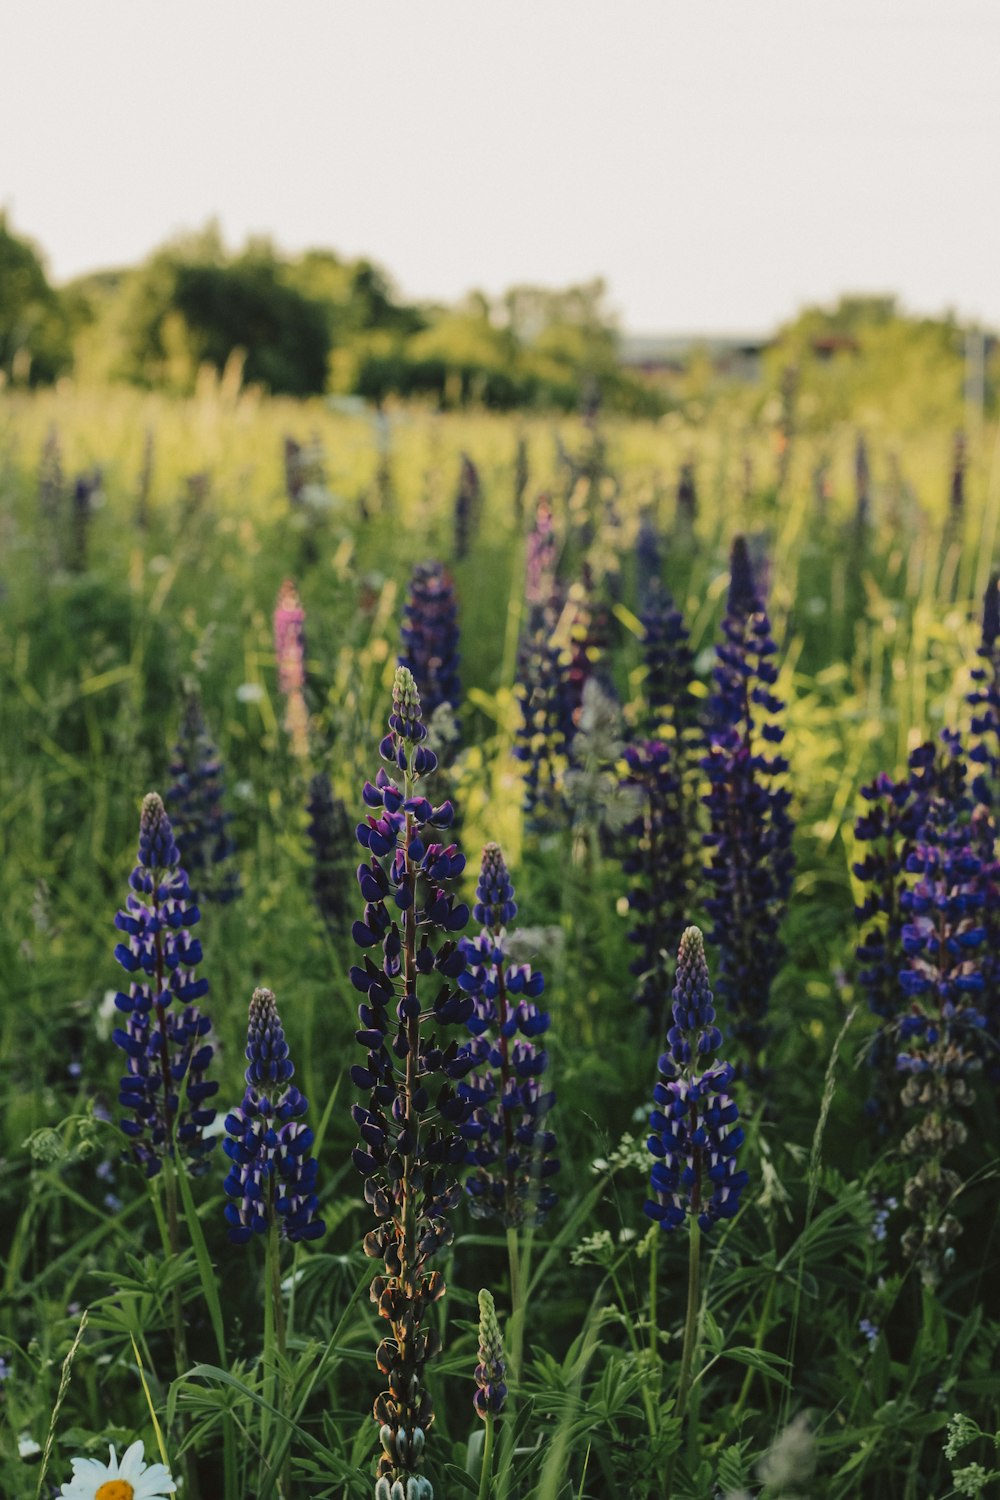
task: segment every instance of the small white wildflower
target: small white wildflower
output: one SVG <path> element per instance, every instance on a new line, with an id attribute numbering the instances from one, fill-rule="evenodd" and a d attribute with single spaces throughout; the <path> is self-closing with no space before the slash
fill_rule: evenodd
<path id="1" fill-rule="evenodd" d="M 41 1447 L 29 1434 L 25 1433 L 18 1438 L 18 1455 L 23 1460 L 35 1457 L 41 1452 Z"/>
<path id="2" fill-rule="evenodd" d="M 261 683 L 243 683 L 238 686 L 235 693 L 237 700 L 244 703 L 253 703 L 261 701 L 264 696 L 264 689 Z"/>
<path id="3" fill-rule="evenodd" d="M 115 1002 L 117 991 L 113 989 L 105 991 L 101 1002 L 95 1014 L 95 1030 L 101 1040 L 107 1040 L 111 1037 L 113 1019 L 117 1013 Z"/>

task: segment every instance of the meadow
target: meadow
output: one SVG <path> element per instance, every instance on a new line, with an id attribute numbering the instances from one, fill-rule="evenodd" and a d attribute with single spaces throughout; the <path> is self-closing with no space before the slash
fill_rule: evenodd
<path id="1" fill-rule="evenodd" d="M 915 1172 L 890 1080 L 874 1110 L 873 1039 L 895 1053 L 902 1014 L 873 1014 L 857 960 L 861 789 L 950 725 L 968 735 L 1000 510 L 993 428 L 972 429 L 957 494 L 949 423 L 870 420 L 863 458 L 854 421 L 789 432 L 742 400 L 647 421 L 358 408 L 273 398 L 206 374 L 190 399 L 82 386 L 0 394 L 0 876 L 3 1003 L 0 1015 L 0 1495 L 57 1495 L 74 1459 L 140 1440 L 174 1472 L 182 1494 L 220 1500 L 300 1496 L 421 1500 L 429 1480 L 439 1497 L 924 1497 L 990 1493 L 998 1433 L 997 1123 L 990 962 L 968 1093 L 953 1105 L 964 1131 L 938 1142 L 933 1172 L 956 1171 L 947 1207 L 961 1231 L 932 1268 L 920 1254 L 939 1223 L 906 1189 Z M 385 1450 L 371 1407 L 383 1385 L 374 1353 L 385 1332 L 363 1243 L 375 1225 L 356 1161 L 359 1046 L 356 922 L 367 919 L 353 826 L 367 815 L 392 701 L 402 615 L 414 564 L 441 560 L 453 577 L 460 630 L 461 740 L 443 738 L 426 796 L 451 798 L 467 866 L 455 874 L 456 899 L 473 907 L 483 845 L 499 844 L 517 896 L 517 958 L 544 970 L 555 1205 L 510 1227 L 470 1213 L 470 1193 L 445 1210 L 452 1236 L 433 1257 L 448 1290 L 425 1314 L 442 1347 L 418 1361 L 436 1416 L 417 1448 Z M 675 750 L 712 709 L 721 621 L 732 606 L 731 547 L 745 536 L 773 639 L 795 868 L 757 935 L 770 998 L 759 1038 L 717 1013 L 744 1132 L 740 1210 L 697 1235 L 691 1220 L 666 1234 L 649 1217 L 649 1113 L 666 1036 L 667 982 L 651 1029 L 634 993 L 628 806 L 616 808 L 628 747 L 650 733 L 642 600 L 652 566 L 685 619 L 692 669 L 690 724 L 666 737 Z M 147 1180 L 120 1128 L 115 911 L 124 906 L 145 794 L 169 795 L 185 692 L 195 686 L 222 766 L 239 895 L 199 906 L 219 1119 L 243 1098 L 248 1006 L 256 989 L 273 990 L 313 1134 L 321 1238 L 229 1240 L 221 1143 L 192 1171 L 175 1161 Z M 619 705 L 611 723 L 557 754 L 554 816 L 525 816 L 522 718 L 526 557 L 540 493 L 550 495 L 557 585 L 572 590 L 586 576 L 593 638 L 552 633 Z M 722 965 L 705 904 L 709 781 L 696 753 L 688 761 L 684 924 L 703 928 L 711 979 Z M 303 718 L 290 716 L 272 616 L 285 579 L 294 580 L 304 616 Z M 487 1422 L 475 1410 L 482 1288 L 492 1292 L 505 1349 L 507 1404 Z M 347 819 L 321 873 L 336 916 L 319 912 L 307 798 L 320 772 Z M 291 494 L 282 462 L 286 436 L 306 448 L 305 492 Z M 455 521 L 465 453 L 479 476 Z M 696 493 L 677 498 L 683 466 L 692 465 Z"/>

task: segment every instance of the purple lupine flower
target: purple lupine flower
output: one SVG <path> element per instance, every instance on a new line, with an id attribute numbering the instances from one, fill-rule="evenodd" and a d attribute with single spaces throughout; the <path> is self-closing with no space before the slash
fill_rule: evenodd
<path id="1" fill-rule="evenodd" d="M 424 1495 L 427 1483 L 419 1474 L 426 1432 L 434 1416 L 423 1367 L 439 1346 L 434 1329 L 424 1326 L 427 1309 L 445 1292 L 443 1277 L 427 1262 L 453 1239 L 449 1216 L 462 1195 L 458 1176 L 466 1155 L 461 1131 L 471 1110 L 455 1086 L 474 1064 L 456 1039 L 445 1039 L 448 1027 L 465 1025 L 473 1010 L 473 997 L 458 985 L 467 963 L 457 938 L 469 920 L 469 911 L 448 889 L 466 865 L 457 845 L 438 842 L 454 818 L 450 802 L 435 807 L 417 790 L 420 779 L 436 769 L 437 758 L 427 745 L 418 689 L 408 668 L 396 668 L 388 733 L 379 744 L 381 757 L 402 776 L 401 786 L 382 770 L 362 790 L 368 815 L 356 834 L 368 857 L 358 868 L 358 882 L 365 901 L 364 917 L 353 925 L 354 940 L 365 952 L 364 963 L 351 968 L 350 979 L 362 996 L 357 1039 L 366 1050 L 366 1061 L 350 1070 L 354 1084 L 368 1096 L 352 1110 L 363 1142 L 353 1153 L 377 1226 L 364 1237 L 365 1254 L 384 1260 L 384 1272 L 372 1281 L 371 1298 L 391 1327 L 375 1358 L 388 1383 L 373 1405 L 383 1447 L 378 1469 L 377 1500 L 385 1500 L 396 1491 Z"/>
<path id="2" fill-rule="evenodd" d="M 642 515 L 637 536 L 635 552 L 636 570 L 636 595 L 640 611 L 644 610 L 651 591 L 660 586 L 663 561 L 661 536 L 652 516 L 647 509 Z"/>
<path id="3" fill-rule="evenodd" d="M 678 773 L 674 747 L 662 741 L 651 740 L 628 746 L 623 753 L 628 771 L 623 783 L 637 792 L 641 799 L 639 814 L 624 828 L 622 868 L 630 882 L 627 899 L 633 923 L 627 935 L 638 951 L 629 968 L 637 980 L 633 1000 L 645 1012 L 650 1035 L 661 1035 L 670 985 L 671 959 L 685 925 L 685 913 L 691 909 L 695 873 L 683 789 Z"/>
<path id="4" fill-rule="evenodd" d="M 697 732 L 697 704 L 691 690 L 695 674 L 688 632 L 681 613 L 676 607 L 668 590 L 656 578 L 646 593 L 641 619 L 643 628 L 642 649 L 646 672 L 644 692 L 651 732 L 655 734 L 667 723 L 671 726 L 674 737 L 691 736 Z"/>
<path id="5" fill-rule="evenodd" d="M 484 847 L 473 915 L 483 926 L 478 938 L 461 940 L 468 967 L 462 981 L 474 994 L 474 1010 L 467 1023 L 473 1039 L 467 1050 L 476 1069 L 459 1088 L 475 1112 L 464 1132 L 470 1143 L 467 1161 L 475 1170 L 465 1183 L 472 1213 L 477 1217 L 496 1217 L 508 1228 L 542 1220 L 557 1200 L 548 1180 L 559 1170 L 555 1136 L 544 1124 L 556 1096 L 540 1084 L 549 1062 L 546 1050 L 537 1043 L 549 1027 L 550 1016 L 533 1003 L 544 989 L 543 975 L 528 964 L 510 963 L 507 951 L 507 928 L 517 914 L 512 883 L 499 845 L 490 842 Z"/>
<path id="6" fill-rule="evenodd" d="M 477 1389 L 474 1396 L 475 1412 L 484 1420 L 489 1416 L 499 1416 L 503 1411 L 507 1396 L 506 1365 L 503 1341 L 492 1295 L 488 1289 L 481 1289 L 478 1298 L 480 1316 L 478 1358 L 475 1374 Z"/>
<path id="7" fill-rule="evenodd" d="M 94 500 L 100 493 L 102 480 L 100 470 L 94 470 L 76 475 L 73 488 L 72 515 L 72 566 L 75 571 L 82 572 L 86 570 L 87 562 L 89 529 L 92 517 Z"/>
<path id="8" fill-rule="evenodd" d="M 310 779 L 306 808 L 308 815 L 307 832 L 313 852 L 313 867 L 312 882 L 315 905 L 332 936 L 338 933 L 349 912 L 349 881 L 353 879 L 353 863 L 350 859 L 353 831 L 347 811 L 340 799 L 334 795 L 329 777 L 324 773 L 318 773 Z"/>
<path id="9" fill-rule="evenodd" d="M 255 989 L 249 1008 L 245 1073 L 246 1089 L 242 1104 L 226 1116 L 224 1150 L 232 1165 L 223 1185 L 229 1200 L 224 1208 L 231 1242 L 244 1245 L 256 1234 L 265 1234 L 274 1223 L 288 1241 L 315 1240 L 325 1233 L 325 1223 L 317 1215 L 317 1163 L 310 1153 L 315 1136 L 304 1120 L 309 1102 L 290 1081 L 294 1072 L 273 992 L 265 988 Z"/>
<path id="10" fill-rule="evenodd" d="M 736 1168 L 736 1156 L 744 1138 L 737 1106 L 727 1090 L 735 1073 L 730 1063 L 709 1060 L 723 1042 L 717 1025 L 701 931 L 693 926 L 686 929 L 679 945 L 673 1003 L 673 1024 L 667 1035 L 667 1051 L 659 1058 L 660 1081 L 655 1086 L 648 1147 L 655 1159 L 651 1174 L 652 1198 L 644 1204 L 645 1213 L 667 1232 L 682 1225 L 689 1212 L 705 1230 L 717 1221 L 734 1217 L 749 1174 Z"/>
<path id="11" fill-rule="evenodd" d="M 228 830 L 232 815 L 223 809 L 224 785 L 222 762 L 205 720 L 200 696 L 196 689 L 189 687 L 184 694 L 180 733 L 174 749 L 170 769 L 174 780 L 167 797 L 175 837 L 185 869 L 199 896 L 225 905 L 240 894 L 240 878 L 233 862 L 236 848 Z"/>
<path id="12" fill-rule="evenodd" d="M 447 705 L 456 716 L 462 702 L 459 675 L 459 633 L 457 605 L 452 577 L 440 562 L 431 561 L 415 565 L 412 573 L 401 633 L 401 649 L 397 662 L 410 670 L 417 685 L 425 718 L 429 722 L 438 710 Z"/>
<path id="13" fill-rule="evenodd" d="M 784 706 L 772 691 L 778 675 L 772 659 L 777 652 L 766 612 L 755 585 L 745 541 L 739 536 L 733 544 L 728 608 L 722 625 L 723 641 L 717 645 L 707 728 L 708 751 L 700 763 L 711 785 L 704 802 L 709 811 L 710 829 L 703 839 L 706 851 L 705 874 L 712 891 L 705 905 L 713 924 L 709 939 L 721 954 L 717 989 L 731 1015 L 734 1035 L 748 1050 L 751 1073 L 759 1073 L 758 1054 L 767 1038 L 766 1017 L 770 988 L 784 952 L 777 937 L 792 884 L 790 794 L 783 782 L 789 766 L 777 749 L 785 734 L 778 717 Z"/>
<path id="14" fill-rule="evenodd" d="M 1000 580 L 995 576 L 990 580 L 984 596 L 981 642 L 976 652 L 981 662 L 971 673 L 975 685 L 966 698 L 973 711 L 971 722 L 972 743 L 968 757 L 979 768 L 973 791 L 980 802 L 992 806 L 997 799 L 1000 782 Z"/>
<path id="15" fill-rule="evenodd" d="M 114 925 L 128 940 L 115 946 L 115 958 L 132 978 L 128 993 L 117 992 L 114 1003 L 126 1018 L 124 1026 L 114 1030 L 113 1039 L 126 1055 L 126 1072 L 120 1081 L 119 1102 L 129 1114 L 121 1122 L 134 1156 L 150 1178 L 159 1172 L 164 1157 L 182 1153 L 197 1164 L 215 1143 L 203 1137 L 216 1112 L 207 1102 L 219 1087 L 205 1076 L 213 1053 L 210 1021 L 195 1005 L 208 991 L 208 982 L 194 973 L 203 956 L 200 941 L 190 933 L 200 914 L 193 902 L 170 823 L 159 795 L 150 792 L 143 800 L 136 867 L 131 874 L 125 909 L 118 912 Z"/>
<path id="16" fill-rule="evenodd" d="M 521 647 L 516 690 L 520 708 L 520 720 L 515 731 L 513 755 L 523 766 L 523 806 L 528 827 L 540 833 L 555 826 L 560 813 L 562 784 L 567 762 L 566 724 L 571 722 L 565 699 L 565 686 L 560 661 L 560 650 L 552 641 L 553 624 L 550 614 L 528 633 Z"/>
<path id="17" fill-rule="evenodd" d="M 466 557 L 479 529 L 482 510 L 482 487 L 477 467 L 466 453 L 461 453 L 459 482 L 454 507 L 455 558 L 460 561 Z"/>

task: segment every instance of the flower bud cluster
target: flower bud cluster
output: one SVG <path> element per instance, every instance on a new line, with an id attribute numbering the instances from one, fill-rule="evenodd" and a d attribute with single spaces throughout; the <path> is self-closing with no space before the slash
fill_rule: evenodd
<path id="1" fill-rule="evenodd" d="M 507 1396 L 505 1352 L 493 1297 L 487 1289 L 481 1289 L 478 1298 L 480 1312 L 478 1362 L 475 1372 L 476 1390 L 474 1398 L 475 1413 L 485 1420 L 489 1416 L 499 1416 L 503 1411 Z"/>
<path id="2" fill-rule="evenodd" d="M 732 549 L 730 590 L 716 662 L 707 729 L 707 753 L 700 763 L 711 785 L 705 800 L 711 826 L 703 841 L 706 852 L 705 875 L 712 892 L 705 904 L 713 925 L 708 938 L 721 954 L 718 990 L 732 1016 L 733 1032 L 749 1052 L 752 1070 L 757 1071 L 757 1055 L 768 1036 L 766 1020 L 771 985 L 784 953 L 778 935 L 790 892 L 793 867 L 790 793 L 784 781 L 789 768 L 787 759 L 777 751 L 785 735 L 778 717 L 784 706 L 772 691 L 778 675 L 773 660 L 776 650 L 767 614 L 754 582 L 745 540 L 737 538 Z"/>
<path id="3" fill-rule="evenodd" d="M 315 1136 L 304 1120 L 309 1102 L 290 1082 L 294 1072 L 273 992 L 264 987 L 254 991 L 249 1010 L 245 1078 L 247 1088 L 241 1105 L 226 1116 L 224 1151 L 233 1164 L 223 1186 L 229 1199 L 224 1210 L 232 1243 L 243 1244 L 277 1224 L 288 1241 L 315 1240 L 323 1235 L 326 1225 L 317 1215 L 317 1163 L 310 1153 Z"/>
<path id="4" fill-rule="evenodd" d="M 223 809 L 224 783 L 222 761 L 208 730 L 198 692 L 190 688 L 184 695 L 180 734 L 174 749 L 170 770 L 174 780 L 168 794 L 175 836 L 186 871 L 201 897 L 226 904 L 240 895 L 240 876 L 232 863 L 237 848 L 229 833 L 231 814 Z"/>
<path id="5" fill-rule="evenodd" d="M 206 1076 L 213 1052 L 210 1021 L 195 1005 L 208 991 L 208 982 L 194 973 L 202 958 L 201 942 L 190 932 L 201 917 L 191 895 L 173 832 L 160 796 L 150 792 L 142 804 L 137 862 L 131 875 L 125 909 L 118 912 L 114 925 L 127 939 L 115 947 L 115 957 L 132 979 L 127 993 L 117 992 L 114 1004 L 125 1017 L 124 1025 L 115 1029 L 113 1039 L 126 1055 L 126 1072 L 120 1081 L 119 1102 L 129 1115 L 121 1123 L 135 1157 L 150 1178 L 158 1174 L 164 1158 L 180 1151 L 197 1163 L 213 1146 L 203 1135 L 216 1113 L 208 1103 L 219 1087 Z"/>
<path id="6" fill-rule="evenodd" d="M 715 1014 L 701 931 L 689 926 L 680 940 L 673 1000 L 673 1024 L 667 1035 L 667 1049 L 659 1060 L 660 1081 L 655 1086 L 648 1147 L 655 1160 L 651 1174 L 652 1198 L 644 1205 L 646 1214 L 667 1232 L 680 1226 L 690 1212 L 703 1230 L 736 1214 L 749 1173 L 737 1169 L 736 1158 L 744 1137 L 737 1105 L 728 1091 L 735 1072 L 729 1063 L 709 1060 L 723 1042 Z"/>
<path id="7" fill-rule="evenodd" d="M 483 850 L 474 916 L 483 926 L 478 938 L 461 940 L 468 967 L 461 981 L 474 995 L 474 1011 L 466 1023 L 473 1038 L 466 1052 L 476 1068 L 459 1090 L 474 1112 L 462 1131 L 469 1143 L 468 1162 L 475 1169 L 465 1184 L 474 1216 L 498 1218 L 507 1228 L 541 1220 L 557 1200 L 548 1180 L 559 1171 L 555 1136 L 543 1123 L 556 1097 L 540 1083 L 549 1063 L 546 1051 L 537 1042 L 549 1028 L 550 1016 L 533 1003 L 544 989 L 543 975 L 528 964 L 509 962 L 507 927 L 517 914 L 513 888 L 499 845 L 488 843 Z"/>
<path id="8" fill-rule="evenodd" d="M 394 678 L 390 731 L 381 742 L 380 753 L 405 778 L 402 788 L 382 770 L 363 790 L 369 812 L 356 834 L 368 857 L 356 871 L 365 904 L 363 918 L 354 923 L 353 940 L 365 951 L 364 962 L 351 968 L 351 981 L 362 997 L 357 1035 L 367 1059 L 350 1070 L 354 1084 L 368 1097 L 352 1109 L 362 1142 L 353 1152 L 377 1226 L 365 1236 L 365 1254 L 384 1261 L 384 1273 L 374 1277 L 370 1296 L 390 1328 L 375 1357 L 387 1385 L 373 1405 L 383 1444 L 376 1495 L 430 1491 L 417 1471 L 433 1411 L 423 1369 L 440 1344 L 425 1315 L 446 1290 L 440 1271 L 428 1267 L 429 1260 L 452 1241 L 449 1215 L 462 1194 L 458 1178 L 466 1150 L 461 1131 L 472 1109 L 456 1086 L 474 1064 L 456 1040 L 443 1037 L 448 1026 L 464 1026 L 473 1011 L 473 996 L 459 985 L 467 960 L 457 940 L 470 915 L 448 888 L 466 866 L 458 847 L 438 840 L 454 819 L 450 802 L 434 808 L 414 784 L 437 767 L 436 756 L 427 746 L 418 691 L 408 668 L 398 667 Z"/>

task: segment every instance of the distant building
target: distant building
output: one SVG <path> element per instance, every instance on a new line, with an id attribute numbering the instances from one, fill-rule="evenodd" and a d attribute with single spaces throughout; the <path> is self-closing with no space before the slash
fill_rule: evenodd
<path id="1" fill-rule="evenodd" d="M 624 368 L 657 384 L 669 384 L 684 374 L 695 354 L 707 357 L 714 372 L 721 378 L 751 384 L 758 382 L 763 374 L 762 356 L 774 340 L 766 337 L 747 337 L 716 335 L 643 335 L 621 334 L 618 345 L 619 361 Z"/>

